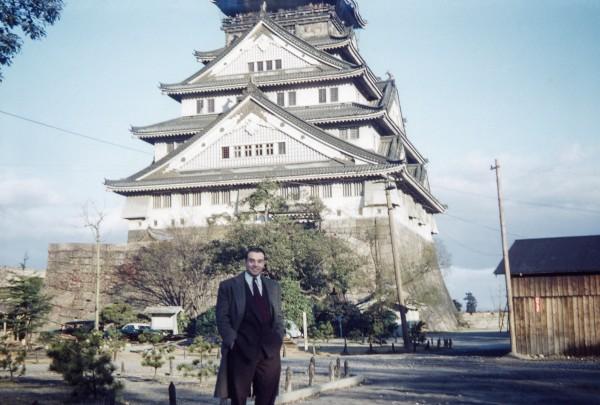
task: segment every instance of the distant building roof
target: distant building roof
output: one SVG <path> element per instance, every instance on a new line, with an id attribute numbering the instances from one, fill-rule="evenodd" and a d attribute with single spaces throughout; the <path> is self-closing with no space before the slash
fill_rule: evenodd
<path id="1" fill-rule="evenodd" d="M 155 306 L 151 307 L 147 307 L 144 311 L 145 313 L 150 314 L 164 314 L 173 315 L 183 311 L 183 308 L 180 306 Z"/>
<path id="2" fill-rule="evenodd" d="M 600 273 L 600 235 L 591 236 L 565 237 L 515 240 L 509 251 L 510 270 L 511 275 L 528 274 L 526 275 L 572 273 Z M 504 274 L 504 261 L 502 260 L 493 274 Z"/>

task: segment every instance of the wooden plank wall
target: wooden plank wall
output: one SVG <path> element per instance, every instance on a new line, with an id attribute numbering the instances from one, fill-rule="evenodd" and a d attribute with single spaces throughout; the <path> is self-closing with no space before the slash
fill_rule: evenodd
<path id="1" fill-rule="evenodd" d="M 516 348 L 519 353 L 533 355 L 573 355 L 577 356 L 600 355 L 600 273 L 591 275 L 531 276 L 513 276 L 512 283 L 515 318 Z"/>

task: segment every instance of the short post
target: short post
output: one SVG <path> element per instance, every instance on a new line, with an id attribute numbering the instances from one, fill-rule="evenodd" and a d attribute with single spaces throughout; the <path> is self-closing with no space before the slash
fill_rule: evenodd
<path id="1" fill-rule="evenodd" d="M 349 368 L 349 364 L 348 360 L 345 360 L 344 363 L 344 376 L 345 378 L 349 377 L 350 372 Z"/>
<path id="2" fill-rule="evenodd" d="M 335 377 L 338 381 L 341 377 L 341 360 L 339 357 L 336 359 L 335 372 Z"/>
<path id="3" fill-rule="evenodd" d="M 452 349 L 453 343 L 453 341 L 451 337 L 449 340 L 449 348 Z"/>
<path id="4" fill-rule="evenodd" d="M 171 382 L 168 389 L 169 393 L 169 405 L 177 405 L 176 394 L 176 390 L 175 386 L 173 382 Z"/>
<path id="5" fill-rule="evenodd" d="M 186 359 L 186 347 L 183 347 L 183 357 L 185 361 Z"/>
<path id="6" fill-rule="evenodd" d="M 311 357 L 311 359 L 309 363 L 308 372 L 308 386 L 312 386 L 315 374 L 315 364 L 314 357 Z"/>
<path id="7" fill-rule="evenodd" d="M 121 375 L 124 375 L 125 371 L 125 368 L 124 361 L 121 361 Z"/>
<path id="8" fill-rule="evenodd" d="M 392 353 L 396 353 L 395 346 L 393 342 L 391 343 Z"/>
<path id="9" fill-rule="evenodd" d="M 437 349 L 440 349 L 441 345 L 441 340 L 439 337 L 437 340 Z"/>
<path id="10" fill-rule="evenodd" d="M 303 323 L 304 351 L 307 352 L 308 350 L 308 342 L 307 323 L 307 317 L 306 312 L 303 311 Z"/>
<path id="11" fill-rule="evenodd" d="M 312 347 L 312 352 L 313 356 L 316 355 L 316 348 L 314 343 Z"/>
<path id="12" fill-rule="evenodd" d="M 428 339 L 425 347 L 425 350 L 428 351 L 430 350 L 430 343 Z"/>
<path id="13" fill-rule="evenodd" d="M 291 392 L 292 390 L 292 384 L 293 372 L 290 366 L 288 366 L 286 370 L 285 390 L 285 392 Z"/>
<path id="14" fill-rule="evenodd" d="M 282 357 L 285 358 L 286 356 L 286 347 L 285 342 L 282 346 Z"/>
<path id="15" fill-rule="evenodd" d="M 333 361 L 330 361 L 329 366 L 329 381 L 332 382 L 335 380 L 335 367 Z"/>
<path id="16" fill-rule="evenodd" d="M 373 346 L 372 347 L 372 342 L 369 342 L 369 353 L 374 353 Z"/>

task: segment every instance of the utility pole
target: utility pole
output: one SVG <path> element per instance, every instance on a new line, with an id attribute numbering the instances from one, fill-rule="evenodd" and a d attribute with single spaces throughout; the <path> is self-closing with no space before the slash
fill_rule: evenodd
<path id="1" fill-rule="evenodd" d="M 408 327 L 406 319 L 406 308 L 404 300 L 402 288 L 401 267 L 397 249 L 398 249 L 397 241 L 396 224 L 393 218 L 393 205 L 391 199 L 390 190 L 395 190 L 396 188 L 388 178 L 386 178 L 385 189 L 388 213 L 388 217 L 393 260 L 395 276 L 397 297 L 398 304 L 400 308 L 401 323 L 404 346 L 407 351 L 410 347 L 410 342 L 408 334 Z"/>
<path id="2" fill-rule="evenodd" d="M 516 340 L 514 318 L 511 279 L 509 257 L 506 236 L 506 228 L 504 219 L 503 204 L 500 176 L 500 165 L 498 159 L 495 159 L 495 164 L 490 169 L 496 172 L 497 191 L 498 197 L 499 215 L 503 254 L 503 258 L 506 287 L 507 303 L 509 326 L 510 330 L 511 350 L 512 354 L 517 353 L 516 348 Z"/>

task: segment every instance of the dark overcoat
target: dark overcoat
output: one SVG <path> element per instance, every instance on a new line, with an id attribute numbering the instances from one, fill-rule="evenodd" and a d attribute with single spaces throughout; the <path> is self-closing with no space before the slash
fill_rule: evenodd
<path id="1" fill-rule="evenodd" d="M 220 398 L 225 399 L 231 397 L 228 391 L 227 372 L 227 361 L 228 353 L 237 337 L 237 332 L 245 315 L 246 303 L 246 283 L 244 273 L 221 282 L 219 286 L 216 309 L 216 318 L 218 330 L 222 340 L 221 352 L 222 354 L 216 383 L 214 396 Z M 261 275 L 263 289 L 266 289 L 273 320 L 272 329 L 283 339 L 285 331 L 282 312 L 281 289 L 280 284 Z"/>

